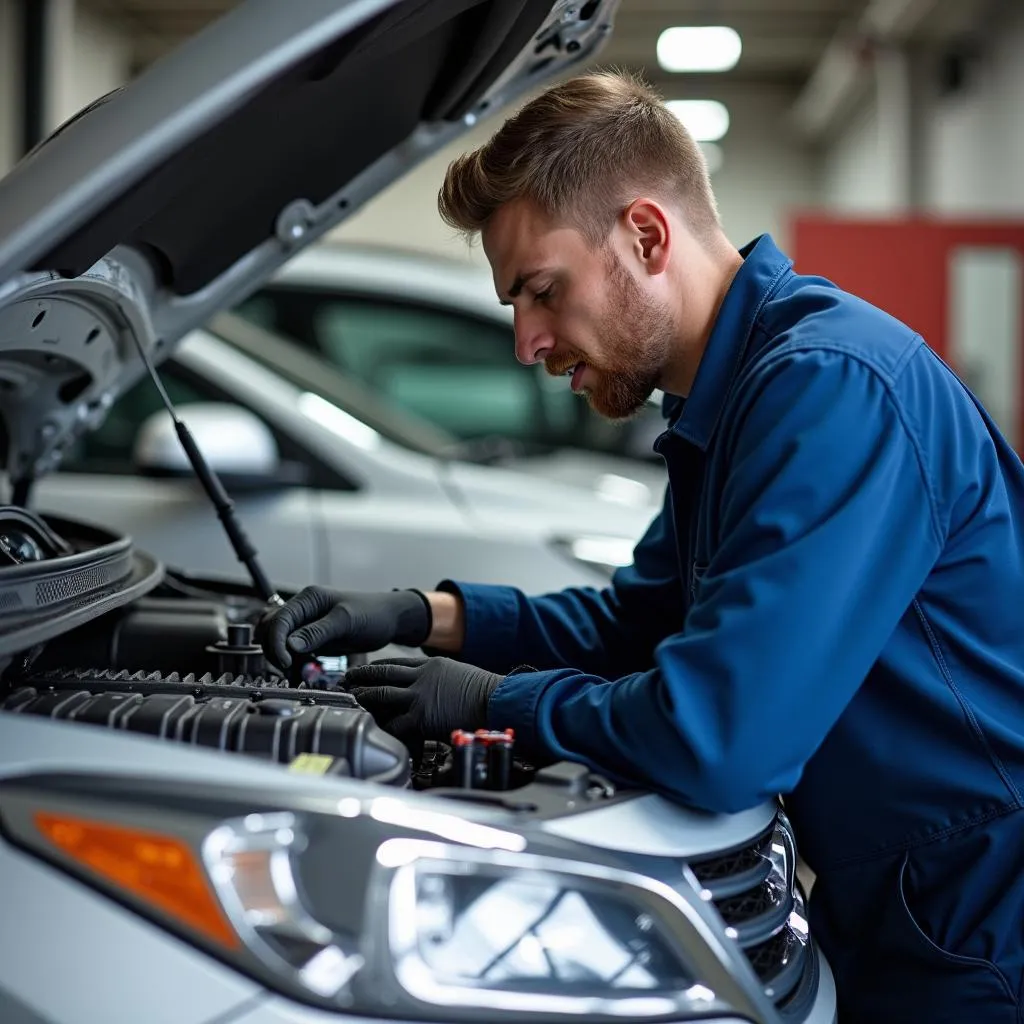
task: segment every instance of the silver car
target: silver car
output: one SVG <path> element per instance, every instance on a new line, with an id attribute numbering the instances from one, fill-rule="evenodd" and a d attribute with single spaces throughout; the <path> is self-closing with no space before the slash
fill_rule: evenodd
<path id="1" fill-rule="evenodd" d="M 14 501 L 0 510 L 0 1020 L 22 1023 L 263 1024 L 392 1021 L 691 1021 L 825 1024 L 836 1019 L 833 979 L 809 932 L 790 827 L 776 803 L 724 817 L 695 813 L 645 792 L 619 788 L 579 764 L 524 764 L 508 733 L 465 734 L 412 752 L 377 726 L 344 687 L 344 664 L 321 653 L 282 677 L 267 666 L 252 629 L 278 595 L 232 514 L 232 503 L 191 447 L 193 462 L 253 580 L 234 584 L 169 570 L 113 524 L 29 511 L 43 479 L 133 385 L 213 315 L 239 304 L 295 252 L 473 120 L 591 57 L 611 28 L 615 0 L 350 0 L 250 0 L 166 60 L 59 131 L 0 183 L 0 358 L 7 471 Z"/>
<path id="2" fill-rule="evenodd" d="M 597 474 L 589 491 L 514 469 L 473 462 L 455 439 L 385 403 L 319 358 L 246 323 L 224 316 L 185 337 L 162 367 L 164 383 L 199 446 L 227 486 L 271 577 L 281 582 L 318 583 L 354 589 L 377 589 L 403 585 L 430 588 L 445 576 L 516 585 L 531 593 L 572 585 L 601 585 L 618 565 L 627 564 L 664 491 L 611 472 Z M 69 447 L 59 470 L 36 483 L 33 500 L 38 507 L 115 526 L 165 561 L 182 569 L 236 576 L 241 569 L 181 449 L 173 426 L 151 381 L 144 379 L 114 402 L 102 424 Z"/>
<path id="3" fill-rule="evenodd" d="M 391 246 L 331 242 L 318 244 L 298 254 L 235 311 L 241 316 L 290 338 L 316 352 L 391 405 L 424 419 L 456 440 L 467 455 L 562 482 L 602 490 L 608 476 L 634 481 L 660 494 L 665 482 L 663 462 L 652 450 L 653 440 L 665 429 L 658 399 L 652 400 L 639 415 L 620 425 L 606 421 L 539 365 L 528 372 L 516 363 L 511 308 L 498 303 L 490 273 L 473 264 Z"/>

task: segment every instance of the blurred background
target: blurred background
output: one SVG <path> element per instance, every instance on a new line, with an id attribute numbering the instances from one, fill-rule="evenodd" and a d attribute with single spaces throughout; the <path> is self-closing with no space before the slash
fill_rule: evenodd
<path id="1" fill-rule="evenodd" d="M 794 257 L 798 270 L 822 274 L 878 303 L 914 326 L 965 375 L 1019 449 L 1024 445 L 1024 330 L 1021 312 L 1021 265 L 1024 258 L 1024 3 L 1019 0 L 623 0 L 613 37 L 599 63 L 637 69 L 654 83 L 704 145 L 726 232 L 738 246 L 767 231 Z M 0 0 L 0 174 L 49 131 L 88 102 L 134 76 L 235 4 L 230 0 Z M 335 232 L 343 241 L 401 246 L 481 265 L 483 257 L 444 227 L 436 216 L 435 195 L 451 156 L 484 140 L 497 125 L 484 120 L 452 150 L 438 154 L 355 214 Z"/>

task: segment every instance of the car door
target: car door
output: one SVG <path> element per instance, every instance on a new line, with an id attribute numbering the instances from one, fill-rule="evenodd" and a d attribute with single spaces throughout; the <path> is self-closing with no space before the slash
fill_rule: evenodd
<path id="1" fill-rule="evenodd" d="M 36 483 L 33 504 L 37 509 L 92 520 L 131 534 L 137 544 L 169 565 L 198 573 L 246 578 L 246 569 L 236 558 L 209 499 L 192 475 L 163 476 L 140 474 L 132 452 L 142 423 L 163 408 L 153 383 L 146 378 L 122 395 L 98 430 L 83 436 L 65 458 L 60 471 Z M 247 533 L 256 546 L 267 574 L 278 584 L 318 582 L 322 565 L 316 490 L 303 485 L 303 472 L 282 473 L 277 479 L 241 490 L 228 486 Z M 160 369 L 163 382 L 182 418 L 188 423 L 190 405 L 199 402 L 238 403 L 228 389 L 199 376 L 178 362 L 169 361 Z M 303 454 L 278 433 L 275 437 L 292 470 L 302 468 Z"/>

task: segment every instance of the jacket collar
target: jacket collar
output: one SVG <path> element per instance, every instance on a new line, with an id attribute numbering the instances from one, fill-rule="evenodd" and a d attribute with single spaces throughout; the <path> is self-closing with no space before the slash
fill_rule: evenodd
<path id="1" fill-rule="evenodd" d="M 781 252 L 768 234 L 762 234 L 739 251 L 744 261 L 733 280 L 720 309 L 698 368 L 690 395 L 686 398 L 665 394 L 662 409 L 671 430 L 702 450 L 706 450 L 717 426 L 730 386 L 740 367 L 757 317 L 782 276 L 792 267 L 792 261 Z"/>

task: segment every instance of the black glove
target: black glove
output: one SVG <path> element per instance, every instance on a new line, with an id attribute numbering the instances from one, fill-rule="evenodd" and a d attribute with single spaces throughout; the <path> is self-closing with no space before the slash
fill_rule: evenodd
<path id="1" fill-rule="evenodd" d="M 390 643 L 418 647 L 428 639 L 432 626 L 431 609 L 426 596 L 415 590 L 399 590 L 387 592 L 341 592 L 317 586 L 305 588 L 283 606 L 266 615 L 258 627 L 258 637 L 266 656 L 283 669 L 290 667 L 293 653 L 301 654 L 328 648 L 324 653 L 363 653 L 377 650 Z"/>
<path id="2" fill-rule="evenodd" d="M 351 669 L 345 676 L 345 686 L 385 730 L 412 747 L 425 738 L 447 742 L 455 729 L 473 730 L 488 727 L 488 698 L 505 677 L 448 658 L 434 657 L 426 659 L 399 659 L 377 662 Z"/>

